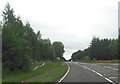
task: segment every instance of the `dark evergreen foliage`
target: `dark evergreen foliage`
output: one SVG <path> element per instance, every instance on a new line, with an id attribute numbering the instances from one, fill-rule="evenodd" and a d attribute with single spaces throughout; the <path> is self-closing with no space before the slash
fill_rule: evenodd
<path id="1" fill-rule="evenodd" d="M 2 58 L 3 66 L 4 68 L 8 68 L 9 70 L 13 71 L 21 69 L 22 70 L 26 70 L 31 66 L 32 62 L 36 61 L 47 60 L 55 61 L 55 57 L 59 55 L 61 58 L 61 56 L 63 53 L 62 51 L 61 54 L 60 56 L 58 53 L 55 53 L 55 50 L 59 50 L 58 48 L 54 49 L 54 47 L 49 39 L 43 39 L 42 40 L 40 31 L 39 31 L 36 33 L 35 33 L 30 25 L 29 21 L 28 23 L 27 21 L 25 25 L 24 26 L 21 19 L 20 21 L 20 17 L 16 17 L 14 14 L 14 12 L 12 8 L 11 10 L 9 3 L 6 6 L 4 11 L 3 12 L 3 27 L 1 24 L 0 27 L 2 27 Z M 63 45 L 55 45 L 58 47 L 62 47 L 63 51 L 64 49 L 63 44 L 60 42 Z"/>
<path id="2" fill-rule="evenodd" d="M 119 46 L 120 42 L 119 44 L 118 42 L 120 38 L 118 39 L 112 39 L 114 40 L 108 39 L 110 40 L 106 39 L 102 39 L 100 40 L 99 38 L 93 37 L 93 39 L 92 39 L 90 47 L 86 48 L 88 49 L 82 50 L 84 51 L 79 50 L 76 52 L 72 54 L 72 59 L 75 60 L 80 60 L 87 56 L 90 56 L 88 57 L 92 60 L 108 60 L 119 59 L 120 57 L 118 55 L 118 51 L 119 53 L 118 48 L 119 50 Z"/>

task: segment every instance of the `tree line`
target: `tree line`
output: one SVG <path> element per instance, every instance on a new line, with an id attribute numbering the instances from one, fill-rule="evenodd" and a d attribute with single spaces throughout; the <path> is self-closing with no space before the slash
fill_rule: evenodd
<path id="1" fill-rule="evenodd" d="M 3 24 L 0 24 L 0 28 L 2 28 L 2 60 L 3 68 L 7 68 L 11 71 L 20 70 L 18 69 L 22 70 L 29 69 L 29 68 L 32 63 L 37 61 L 38 62 L 43 60 L 47 60 L 56 61 L 56 58 L 59 57 L 59 58 L 64 60 L 63 56 L 64 50 L 64 46 L 62 42 L 58 41 L 51 43 L 52 42 L 48 39 L 42 39 L 41 36 L 42 36 L 39 30 L 36 34 L 33 30 L 32 27 L 31 27 L 29 22 L 27 22 L 26 21 L 25 26 L 20 18 L 21 17 L 16 17 L 12 8 L 11 8 L 9 3 L 7 3 L 4 10 L 2 15 L 3 17 Z"/>
<path id="2" fill-rule="evenodd" d="M 76 60 L 74 61 L 81 60 L 111 60 L 120 59 L 120 55 L 119 57 L 118 52 L 120 51 L 119 46 L 120 48 L 120 42 L 117 41 L 120 41 L 120 34 L 118 39 L 100 39 L 97 37 L 93 37 L 92 42 L 91 40 L 90 46 L 86 49 L 82 50 L 84 51 L 78 50 L 78 51 L 73 53 L 72 56 L 72 60 Z"/>

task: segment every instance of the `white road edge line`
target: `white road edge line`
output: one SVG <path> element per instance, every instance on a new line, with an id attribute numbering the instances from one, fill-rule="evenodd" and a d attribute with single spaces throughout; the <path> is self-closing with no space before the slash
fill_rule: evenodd
<path id="1" fill-rule="evenodd" d="M 114 84 L 117 84 L 115 83 L 109 79 L 107 78 L 105 78 L 106 80 Z"/>
<path id="2" fill-rule="evenodd" d="M 68 68 L 67 72 L 65 74 L 58 82 L 61 82 L 67 75 L 70 70 L 70 68 L 68 64 L 67 63 Z"/>
<path id="3" fill-rule="evenodd" d="M 96 72 L 98 75 L 102 77 L 104 75 L 99 74 L 101 73 Z"/>
<path id="4" fill-rule="evenodd" d="M 113 81 L 105 77 L 101 74 L 97 72 L 96 71 L 89 68 L 85 66 L 81 66 L 85 68 L 86 68 L 91 71 L 97 74 L 102 77 L 103 77 L 108 81 L 114 84 L 115 84 Z"/>

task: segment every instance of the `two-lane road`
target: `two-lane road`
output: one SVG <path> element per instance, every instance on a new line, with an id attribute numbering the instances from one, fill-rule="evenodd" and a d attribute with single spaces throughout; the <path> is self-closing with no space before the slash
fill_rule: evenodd
<path id="1" fill-rule="evenodd" d="M 116 63 L 106 63 L 108 64 L 104 63 L 89 63 L 73 62 L 67 62 L 68 66 L 69 64 L 70 70 L 69 72 L 64 79 L 63 78 L 62 82 L 99 82 L 104 83 L 102 82 L 110 84 L 112 83 L 113 84 L 118 83 L 118 64 Z"/>

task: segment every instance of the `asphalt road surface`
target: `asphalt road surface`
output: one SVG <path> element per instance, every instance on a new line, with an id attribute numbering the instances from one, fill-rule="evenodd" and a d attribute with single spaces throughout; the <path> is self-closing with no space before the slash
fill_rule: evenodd
<path id="1" fill-rule="evenodd" d="M 112 84 L 119 83 L 118 80 L 118 63 L 89 63 L 73 62 L 67 62 L 68 66 L 69 64 L 70 69 L 68 73 L 65 77 L 61 82 L 101 82 L 108 83 Z"/>

